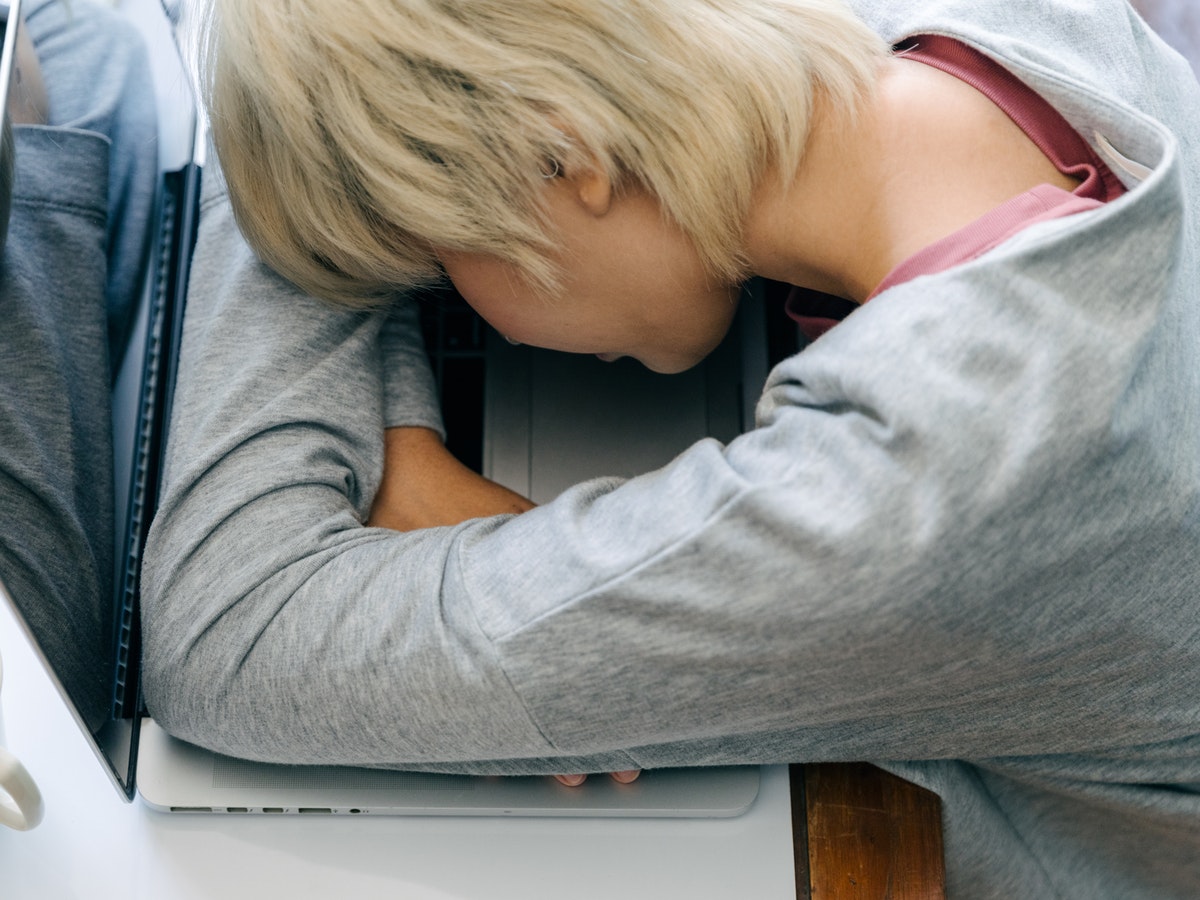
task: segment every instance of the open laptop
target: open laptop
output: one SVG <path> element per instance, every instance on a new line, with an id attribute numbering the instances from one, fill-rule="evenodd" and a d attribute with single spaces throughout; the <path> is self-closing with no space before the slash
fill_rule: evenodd
<path id="1" fill-rule="evenodd" d="M 111 640 L 97 640 L 94 658 L 62 659 L 59 647 L 29 627 L 29 604 L 57 599 L 12 596 L 14 610 L 114 784 L 127 800 L 139 792 L 150 807 L 176 813 L 644 816 L 733 816 L 747 810 L 759 793 L 757 766 L 650 771 L 628 786 L 597 776 L 570 789 L 549 778 L 486 778 L 333 767 L 265 765 L 219 756 L 170 737 L 145 714 L 139 693 L 138 577 L 143 544 L 155 506 L 186 300 L 187 270 L 196 228 L 203 141 L 185 70 L 174 51 L 154 59 L 156 80 L 170 87 L 159 100 L 165 124 L 161 147 L 163 174 L 151 261 L 133 339 L 113 389 L 116 519 Z M 508 346 L 451 296 L 430 304 L 425 325 L 432 361 L 443 391 L 453 394 L 456 419 L 448 420 L 451 449 L 488 475 L 542 503 L 573 482 L 596 475 L 629 475 L 657 467 L 703 435 L 730 439 L 745 427 L 767 370 L 766 345 L 760 303 L 748 302 L 725 343 L 701 367 L 679 376 L 655 376 L 629 361 L 607 366 L 595 360 Z M 152 50 L 173 47 L 172 26 L 155 0 L 127 0 L 123 8 L 138 16 Z M 88 669 L 108 684 L 106 709 L 82 702 L 63 672 Z M 476 397 L 475 414 L 461 418 L 469 397 Z M 180 130 L 180 109 L 192 110 Z M 575 400 L 588 395 L 586 409 Z"/>

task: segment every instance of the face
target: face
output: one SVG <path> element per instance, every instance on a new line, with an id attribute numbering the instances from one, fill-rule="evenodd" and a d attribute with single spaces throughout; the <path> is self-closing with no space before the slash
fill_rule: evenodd
<path id="1" fill-rule="evenodd" d="M 438 254 L 446 273 L 465 300 L 500 333 L 516 342 L 568 352 L 593 354 L 610 361 L 623 356 L 634 357 L 655 372 L 676 373 L 695 365 L 714 349 L 728 329 L 736 308 L 737 287 L 715 282 L 707 276 L 689 238 L 662 217 L 658 203 L 645 192 L 606 195 L 583 178 L 560 177 L 546 180 L 547 206 L 559 247 L 554 259 L 562 276 L 559 296 L 541 296 L 512 264 L 489 255 L 444 251 Z"/>

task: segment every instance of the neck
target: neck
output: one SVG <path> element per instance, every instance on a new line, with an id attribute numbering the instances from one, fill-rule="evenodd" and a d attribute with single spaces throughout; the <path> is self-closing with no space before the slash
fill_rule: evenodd
<path id="1" fill-rule="evenodd" d="M 748 258 L 756 275 L 841 296 L 861 304 L 896 265 L 927 245 L 959 229 L 1006 200 L 1046 181 L 1069 189 L 1074 187 L 1002 111 L 979 92 L 954 77 L 918 62 L 890 57 L 881 64 L 875 90 L 854 116 L 818 103 L 806 154 L 790 182 L 775 175 L 764 180 L 752 206 L 745 233 Z"/>

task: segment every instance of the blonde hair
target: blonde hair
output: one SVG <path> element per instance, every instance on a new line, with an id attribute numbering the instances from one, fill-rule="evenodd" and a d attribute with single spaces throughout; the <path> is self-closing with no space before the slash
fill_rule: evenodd
<path id="1" fill-rule="evenodd" d="M 440 278 L 434 248 L 491 254 L 515 264 L 535 284 L 551 290 L 557 275 L 548 257 L 554 245 L 538 200 L 543 176 L 555 167 L 601 166 L 618 187 L 628 178 L 650 191 L 694 243 L 704 263 L 719 277 L 741 276 L 740 231 L 753 192 L 770 166 L 791 174 L 801 159 L 817 90 L 834 103 L 851 109 L 873 82 L 876 62 L 887 51 L 881 40 L 839 0 L 380 0 L 351 4 L 324 0 L 215 0 L 204 52 L 204 87 L 215 145 L 241 227 L 263 260 L 302 287 L 325 298 L 361 305 L 380 300 L 402 287 Z"/>

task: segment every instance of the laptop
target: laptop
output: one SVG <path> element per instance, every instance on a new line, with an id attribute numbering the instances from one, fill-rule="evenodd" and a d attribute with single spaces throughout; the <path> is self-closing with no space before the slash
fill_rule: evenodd
<path id="1" fill-rule="evenodd" d="M 572 789 L 548 777 L 488 778 L 328 766 L 269 765 L 221 756 L 170 737 L 146 715 L 139 692 L 138 575 L 145 538 L 155 507 L 187 295 L 187 268 L 195 237 L 204 136 L 177 52 L 153 60 L 157 82 L 175 86 L 159 99 L 169 125 L 182 106 L 192 110 L 186 135 L 164 134 L 160 147 L 163 170 L 151 262 L 131 344 L 112 391 L 116 512 L 111 640 L 96 641 L 94 657 L 63 659 L 61 645 L 30 629 L 29 603 L 58 602 L 53 598 L 12 596 L 13 608 L 92 747 L 121 794 L 130 801 L 137 792 L 149 807 L 172 813 L 267 814 L 729 817 L 747 811 L 759 792 L 759 768 L 751 766 L 648 771 L 629 785 L 599 775 Z M 762 302 L 746 302 L 728 338 L 702 366 L 676 377 L 652 374 L 630 360 L 606 366 L 597 360 L 511 346 L 492 332 L 456 297 L 450 293 L 426 303 L 424 323 L 431 361 L 447 403 L 449 446 L 470 466 L 541 503 L 572 483 L 597 475 L 630 475 L 657 467 L 703 436 L 731 439 L 747 426 L 768 368 Z M 151 48 L 173 47 L 173 27 L 155 0 L 129 0 L 123 7 L 138 16 Z M 83 668 L 108 685 L 102 709 L 67 688 L 66 672 Z M 580 394 L 590 397 L 585 409 L 575 401 Z"/>

